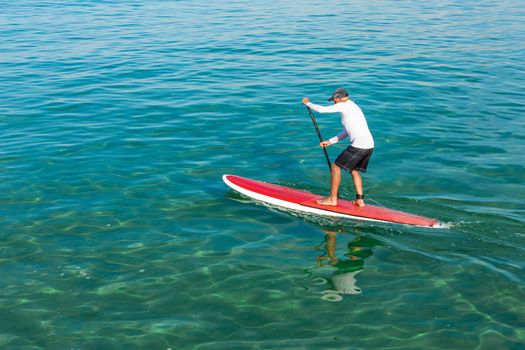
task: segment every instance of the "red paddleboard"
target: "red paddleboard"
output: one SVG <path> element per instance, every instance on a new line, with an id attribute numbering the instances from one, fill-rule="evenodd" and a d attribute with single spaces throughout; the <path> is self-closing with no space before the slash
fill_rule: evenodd
<path id="1" fill-rule="evenodd" d="M 337 206 L 330 206 L 318 204 L 317 200 L 323 198 L 323 196 L 304 191 L 258 181 L 233 175 L 223 175 L 223 181 L 231 188 L 247 196 L 259 201 L 285 208 L 302 212 L 325 216 L 380 222 L 402 224 L 423 227 L 430 227 L 435 228 L 441 226 L 437 220 L 403 212 L 367 204 L 363 207 L 356 206 L 353 202 L 339 199 Z"/>

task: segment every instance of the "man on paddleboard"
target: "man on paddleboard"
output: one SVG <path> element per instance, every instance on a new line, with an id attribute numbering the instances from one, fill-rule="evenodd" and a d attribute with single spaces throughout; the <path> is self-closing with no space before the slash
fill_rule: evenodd
<path id="1" fill-rule="evenodd" d="M 324 148 L 336 143 L 348 137 L 350 140 L 351 145 L 344 150 L 337 158 L 334 164 L 331 165 L 331 181 L 330 196 L 317 201 L 320 204 L 333 206 L 337 205 L 338 191 L 341 179 L 341 168 L 349 171 L 352 176 L 353 181 L 356 192 L 356 205 L 364 207 L 364 198 L 362 182 L 360 172 L 366 172 L 368 164 L 374 148 L 374 141 L 369 129 L 364 115 L 361 109 L 353 102 L 349 98 L 347 91 L 342 88 L 337 88 L 328 100 L 334 102 L 334 105 L 328 106 L 322 106 L 311 103 L 308 97 L 303 98 L 303 104 L 315 111 L 319 113 L 340 113 L 342 124 L 344 128 L 338 135 L 321 142 L 320 146 Z"/>

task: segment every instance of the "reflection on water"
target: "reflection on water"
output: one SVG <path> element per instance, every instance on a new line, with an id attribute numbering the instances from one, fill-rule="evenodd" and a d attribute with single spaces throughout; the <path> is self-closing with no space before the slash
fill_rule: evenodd
<path id="1" fill-rule="evenodd" d="M 357 281 L 356 277 L 364 268 L 364 263 L 365 259 L 373 255 L 372 247 L 381 243 L 374 239 L 360 235 L 355 229 L 354 232 L 358 235 L 353 238 L 344 232 L 339 232 L 340 241 L 346 241 L 350 239 L 346 245 L 344 253 L 339 257 L 337 251 L 338 232 L 324 230 L 326 234 L 323 241 L 317 248 L 323 253 L 316 258 L 316 268 L 329 268 L 332 272 L 329 277 L 316 277 L 314 281 L 316 285 L 321 285 L 328 284 L 329 288 L 320 292 L 323 300 L 330 301 L 340 301 L 343 299 L 342 295 L 353 295 L 362 293 L 362 289 L 356 285 Z"/>

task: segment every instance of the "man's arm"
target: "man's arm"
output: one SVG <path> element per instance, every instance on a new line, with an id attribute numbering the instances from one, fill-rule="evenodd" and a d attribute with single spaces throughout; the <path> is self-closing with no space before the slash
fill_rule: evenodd
<path id="1" fill-rule="evenodd" d="M 336 104 L 329 106 L 323 106 L 311 103 L 308 97 L 304 97 L 302 101 L 306 106 L 315 111 L 319 113 L 331 113 L 340 112 L 339 106 L 340 105 Z"/>
<path id="2" fill-rule="evenodd" d="M 313 110 L 319 113 L 335 113 L 340 111 L 339 108 L 340 107 L 336 104 L 329 106 L 323 106 L 315 104 L 311 102 L 309 102 L 305 105 L 307 106 Z"/>
<path id="3" fill-rule="evenodd" d="M 325 148 L 331 145 L 336 143 L 345 138 L 348 137 L 348 134 L 346 130 L 342 130 L 338 135 L 333 137 L 328 140 L 325 140 L 320 143 L 321 148 Z"/>
<path id="4" fill-rule="evenodd" d="M 348 134 L 346 130 L 343 130 L 336 136 L 330 139 L 329 140 L 331 144 L 334 144 L 348 137 Z"/>

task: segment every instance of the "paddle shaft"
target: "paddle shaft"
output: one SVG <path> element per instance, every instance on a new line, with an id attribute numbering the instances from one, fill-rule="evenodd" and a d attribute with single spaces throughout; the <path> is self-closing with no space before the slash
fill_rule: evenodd
<path id="1" fill-rule="evenodd" d="M 319 138 L 320 142 L 324 141 L 324 140 L 319 129 L 318 125 L 312 112 L 310 108 L 307 105 L 307 109 L 309 113 L 316 131 Z M 326 148 L 323 148 L 324 154 L 330 171 L 331 173 L 331 164 Z"/>

